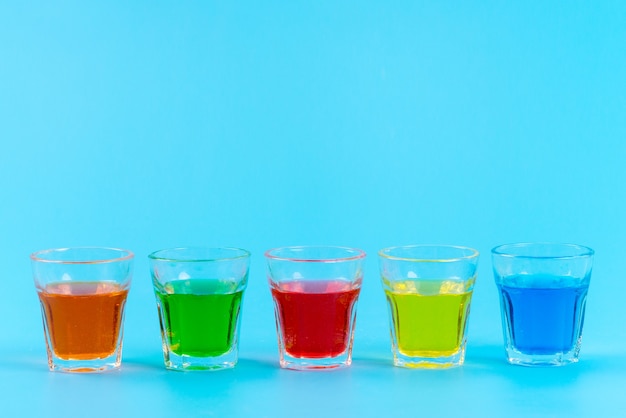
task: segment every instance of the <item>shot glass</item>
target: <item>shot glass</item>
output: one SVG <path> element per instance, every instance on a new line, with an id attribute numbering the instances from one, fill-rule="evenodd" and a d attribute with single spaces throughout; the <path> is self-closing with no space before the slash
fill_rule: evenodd
<path id="1" fill-rule="evenodd" d="M 379 265 L 383 288 L 387 299 L 389 310 L 391 342 L 394 365 L 399 367 L 422 368 L 444 368 L 462 365 L 465 357 L 466 341 L 466 330 L 469 316 L 472 293 L 477 273 L 478 251 L 470 248 L 442 245 L 412 245 L 386 248 L 379 251 Z"/>
<path id="2" fill-rule="evenodd" d="M 131 281 L 134 254 L 127 250 L 112 248 L 81 247 L 44 250 L 30 255 L 35 285 L 42 308 L 43 325 L 47 351 L 48 365 L 51 371 L 76 372 L 99 372 L 119 368 L 121 363 L 122 349 L 124 308 Z"/>
<path id="3" fill-rule="evenodd" d="M 363 274 L 362 266 L 366 255 L 362 250 L 352 248 L 323 246 L 312 246 L 308 247 L 288 247 L 272 249 L 265 253 L 269 283 L 275 306 L 275 312 L 278 341 L 280 366 L 287 369 L 302 370 L 329 369 L 349 366 L 351 362 L 357 300 L 360 292 Z"/>
<path id="4" fill-rule="evenodd" d="M 594 251 L 584 246 L 569 244 L 543 243 L 518 243 L 495 247 L 492 251 L 493 270 L 500 297 L 502 323 L 506 355 L 509 363 L 528 366 L 558 366 L 578 362 L 587 294 L 590 281 Z"/>
<path id="5" fill-rule="evenodd" d="M 157 251 L 149 255 L 149 261 L 158 310 L 165 367 L 170 370 L 215 370 L 231 368 L 235 366 L 238 360 L 238 346 L 242 301 L 248 278 L 250 253 L 244 249 L 234 248 L 176 248 Z"/>

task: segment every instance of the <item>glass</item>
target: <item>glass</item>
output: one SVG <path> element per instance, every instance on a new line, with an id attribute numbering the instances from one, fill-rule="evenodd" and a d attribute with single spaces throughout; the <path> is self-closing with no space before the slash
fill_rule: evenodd
<path id="1" fill-rule="evenodd" d="M 362 250 L 342 247 L 312 246 L 310 247 L 287 247 L 268 250 L 265 255 L 267 261 L 268 279 L 274 301 L 280 361 L 280 366 L 287 369 L 308 370 L 337 368 L 350 366 L 351 360 L 357 301 L 360 291 L 363 274 L 362 265 L 366 255 Z"/>
<path id="2" fill-rule="evenodd" d="M 242 300 L 248 279 L 250 253 L 244 249 L 232 248 L 175 248 L 157 251 L 149 255 L 149 261 L 159 316 L 165 367 L 171 370 L 217 370 L 235 367 L 238 359 L 238 347 Z"/>
<path id="3" fill-rule="evenodd" d="M 35 285 L 41 305 L 49 368 L 53 371 L 74 372 L 98 372 L 119 368 L 121 363 L 124 308 L 131 281 L 134 254 L 122 249 L 89 247 L 43 250 L 30 255 Z"/>
<path id="4" fill-rule="evenodd" d="M 587 247 L 570 244 L 538 243 L 520 243 L 497 246 L 492 251 L 492 257 L 495 280 L 500 296 L 502 322 L 506 353 L 509 363 L 530 366 L 558 366 L 578 361 L 580 348 L 587 293 L 590 280 L 594 251 Z"/>
<path id="5" fill-rule="evenodd" d="M 392 350 L 395 366 L 417 368 L 443 368 L 463 365 L 465 356 L 466 342 L 466 332 L 473 289 L 476 278 L 479 253 L 474 249 L 462 247 L 441 245 L 413 245 L 386 248 L 379 251 L 379 265 L 383 288 L 387 299 L 389 310 Z"/>

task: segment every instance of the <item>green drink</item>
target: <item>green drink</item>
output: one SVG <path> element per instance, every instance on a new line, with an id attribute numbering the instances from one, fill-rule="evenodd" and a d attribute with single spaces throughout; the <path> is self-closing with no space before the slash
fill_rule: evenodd
<path id="1" fill-rule="evenodd" d="M 471 296 L 471 292 L 459 293 L 439 293 L 435 294 L 403 293 L 385 290 L 392 314 L 393 324 L 397 339 L 398 351 L 405 356 L 433 357 L 448 356 L 452 355 L 461 349 L 468 315 Z"/>
<path id="2" fill-rule="evenodd" d="M 160 319 L 164 342 L 169 345 L 169 351 L 180 356 L 203 357 L 213 357 L 222 355 L 230 351 L 237 336 L 237 325 L 242 297 L 243 289 L 237 290 L 237 285 L 234 281 L 199 279 L 171 281 L 165 284 L 162 289 L 157 289 Z"/>
<path id="3" fill-rule="evenodd" d="M 165 367 L 170 370 L 217 370 L 235 367 L 238 357 L 239 327 L 243 293 L 247 285 L 250 252 L 242 249 L 225 247 L 189 247 L 159 250 L 149 255 L 150 269 L 158 308 Z"/>

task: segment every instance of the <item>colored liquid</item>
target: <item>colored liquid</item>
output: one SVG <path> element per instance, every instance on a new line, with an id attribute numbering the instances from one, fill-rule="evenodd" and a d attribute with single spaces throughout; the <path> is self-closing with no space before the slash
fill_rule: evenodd
<path id="1" fill-rule="evenodd" d="M 290 356 L 298 358 L 320 358 L 335 357 L 346 352 L 351 338 L 351 322 L 360 288 L 351 288 L 352 284 L 339 281 L 311 281 L 307 282 L 289 282 L 281 283 L 278 288 L 272 288 L 272 293 L 275 301 L 277 318 L 285 349 Z"/>
<path id="2" fill-rule="evenodd" d="M 547 355 L 571 351 L 577 343 L 581 336 L 586 297 L 588 289 L 588 284 L 582 286 L 559 288 L 532 288 L 499 286 L 504 314 L 505 325 L 510 331 L 511 344 L 515 350 L 527 354 Z"/>
<path id="3" fill-rule="evenodd" d="M 171 351 L 178 355 L 184 355 L 198 357 L 218 356 L 227 353 L 231 348 L 235 340 L 237 324 L 243 294 L 243 290 L 235 291 L 237 283 L 217 280 L 192 279 L 176 281 L 166 284 L 162 291 L 156 291 L 160 307 L 159 311 L 162 331 Z"/>
<path id="4" fill-rule="evenodd" d="M 114 353 L 119 341 L 123 315 L 123 309 L 128 291 L 113 283 L 100 283 L 74 282 L 49 284 L 38 292 L 52 348 L 50 347 L 57 357 L 66 360 L 87 360 L 108 357 Z"/>
<path id="5" fill-rule="evenodd" d="M 405 356 L 435 357 L 451 355 L 457 352 L 462 346 L 470 306 L 471 292 L 460 293 L 436 294 L 405 293 L 385 290 L 389 304 L 399 352 Z"/>

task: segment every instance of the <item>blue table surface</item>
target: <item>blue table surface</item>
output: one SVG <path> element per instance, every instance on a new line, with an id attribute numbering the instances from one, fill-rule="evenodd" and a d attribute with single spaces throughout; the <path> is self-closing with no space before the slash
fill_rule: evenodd
<path id="1" fill-rule="evenodd" d="M 10 415 L 55 416 L 135 416 L 142 413 L 157 416 L 189 415 L 194 416 L 379 416 L 390 413 L 401 416 L 619 416 L 626 411 L 626 398 L 622 395 L 626 369 L 626 354 L 621 344 L 610 344 L 610 330 L 601 324 L 602 307 L 595 303 L 591 292 L 581 358 L 578 363 L 558 368 L 530 368 L 510 365 L 505 361 L 495 287 L 489 278 L 476 288 L 470 322 L 466 360 L 462 367 L 439 370 L 405 369 L 393 367 L 388 331 L 387 315 L 383 292 L 375 277 L 365 283 L 360 300 L 352 363 L 349 368 L 329 371 L 299 372 L 279 369 L 271 298 L 264 279 L 251 281 L 244 303 L 239 362 L 234 369 L 211 372 L 174 372 L 164 370 L 156 309 L 148 278 L 145 271 L 136 282 L 129 298 L 126 316 L 123 363 L 120 370 L 101 374 L 77 374 L 48 372 L 37 300 L 33 290 L 21 310 L 22 320 L 11 325 L 3 338 L 0 372 L 5 413 Z"/>
<path id="2" fill-rule="evenodd" d="M 622 1 L 509 3 L 492 0 L 479 2 L 337 2 L 111 1 L 102 3 L 36 1 L 0 2 L 0 248 L 4 292 L 0 309 L 0 392 L 3 416 L 353 416 L 612 417 L 626 414 L 626 338 L 622 297 L 626 168 L 626 3 Z M 133 283 L 127 306 L 122 370 L 98 375 L 74 375 L 48 372 L 40 315 L 28 257 L 33 251 L 69 246 L 107 246 L 127 248 L 136 253 Z M 244 300 L 239 364 L 232 370 L 209 373 L 177 373 L 164 370 L 157 315 L 146 255 L 161 248 L 196 245 L 243 247 L 253 252 L 250 282 Z M 560 368 L 511 367 L 504 359 L 498 301 L 489 252 L 497 244 L 529 241 L 578 243 L 596 250 L 579 363 Z M 318 244 L 358 247 L 367 252 L 363 290 L 359 301 L 352 367 L 343 370 L 301 373 L 279 369 L 272 303 L 265 276 L 263 251 L 277 246 Z M 392 366 L 387 311 L 378 273 L 377 251 L 386 246 L 431 243 L 462 245 L 480 250 L 479 272 L 470 314 L 466 364 L 451 370 L 405 370 Z"/>

